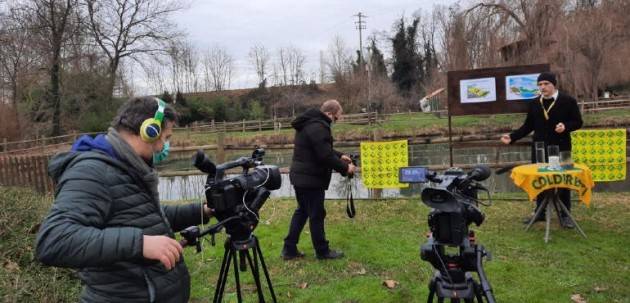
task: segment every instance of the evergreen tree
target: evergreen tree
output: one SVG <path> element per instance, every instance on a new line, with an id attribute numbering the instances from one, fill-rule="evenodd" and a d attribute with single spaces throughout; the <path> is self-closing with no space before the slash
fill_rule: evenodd
<path id="1" fill-rule="evenodd" d="M 384 77 L 387 76 L 387 71 L 383 54 L 377 46 L 376 43 L 376 39 L 372 37 L 371 42 L 369 47 L 368 45 L 368 49 L 370 53 L 369 63 L 371 70 L 374 76 L 380 76 Z"/>
<path id="2" fill-rule="evenodd" d="M 418 52 L 416 45 L 416 41 L 419 19 L 415 18 L 410 26 L 406 26 L 403 18 L 401 18 L 397 25 L 397 31 L 392 40 L 393 50 L 393 68 L 392 81 L 394 81 L 403 95 L 408 95 L 410 91 L 420 83 L 424 77 L 422 66 L 422 58 Z"/>

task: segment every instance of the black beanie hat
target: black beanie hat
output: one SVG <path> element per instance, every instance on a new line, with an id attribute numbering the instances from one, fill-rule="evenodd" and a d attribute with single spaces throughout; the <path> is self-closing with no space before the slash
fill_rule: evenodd
<path id="1" fill-rule="evenodd" d="M 555 74 L 550 72 L 541 72 L 537 79 L 537 82 L 544 81 L 548 81 L 554 85 L 555 86 L 557 86 L 557 82 Z"/>

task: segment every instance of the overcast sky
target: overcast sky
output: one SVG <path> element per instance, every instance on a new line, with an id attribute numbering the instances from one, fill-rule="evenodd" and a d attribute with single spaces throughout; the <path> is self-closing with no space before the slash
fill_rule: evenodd
<path id="1" fill-rule="evenodd" d="M 247 58 L 249 50 L 255 43 L 265 46 L 274 56 L 278 48 L 292 45 L 302 50 L 306 56 L 306 74 L 309 78 L 313 73 L 318 80 L 320 51 L 326 51 L 328 46 L 336 35 L 340 36 L 352 50 L 358 49 L 359 41 L 358 32 L 355 28 L 356 14 L 361 12 L 366 16 L 366 29 L 363 34 L 365 47 L 365 37 L 376 31 L 385 31 L 390 34 L 393 23 L 402 16 L 410 17 L 418 10 L 428 14 L 436 4 L 451 5 L 456 0 L 336 0 L 248 0 L 244 1 L 234 0 L 193 0 L 188 8 L 176 14 L 174 19 L 181 29 L 188 33 L 188 39 L 201 51 L 216 45 L 226 48 L 236 62 L 236 78 L 232 80 L 232 88 L 254 87 L 257 81 L 253 68 Z"/>

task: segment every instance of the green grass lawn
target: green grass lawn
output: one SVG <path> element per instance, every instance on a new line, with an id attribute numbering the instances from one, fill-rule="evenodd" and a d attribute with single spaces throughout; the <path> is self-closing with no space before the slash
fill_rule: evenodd
<path id="1" fill-rule="evenodd" d="M 352 125 L 340 123 L 332 127 L 337 140 L 349 139 L 363 139 L 369 137 L 375 129 L 381 130 L 384 135 L 412 136 L 430 133 L 447 135 L 448 121 L 445 117 L 440 118 L 431 113 L 410 113 L 391 116 L 381 123 L 370 125 Z M 486 132 L 490 131 L 503 132 L 518 128 L 523 122 L 525 114 L 506 114 L 504 115 L 478 116 L 460 116 L 452 118 L 452 125 L 456 134 L 462 132 Z M 618 125 L 630 125 L 630 109 L 620 109 L 583 114 L 585 129 L 595 124 Z M 277 131 L 270 130 L 264 131 L 238 132 L 226 133 L 228 140 L 248 142 L 259 139 L 263 142 L 278 141 L 278 137 L 286 138 L 280 141 L 291 141 L 295 132 L 291 129 L 284 129 Z M 185 142 L 190 145 L 202 145 L 216 143 L 216 133 L 190 132 L 180 129 L 175 132 L 174 137 L 178 142 Z"/>
<path id="2" fill-rule="evenodd" d="M 429 263 L 419 260 L 419 245 L 425 241 L 428 208 L 416 200 L 357 200 L 357 216 L 351 220 L 345 216 L 345 201 L 327 201 L 327 235 L 332 248 L 344 250 L 346 257 L 340 260 L 320 261 L 315 259 L 307 228 L 303 233 L 299 248 L 307 254 L 306 259 L 284 262 L 279 257 L 289 220 L 296 203 L 290 199 L 268 200 L 261 212 L 261 222 L 256 230 L 279 302 L 426 302 L 427 285 L 433 271 Z M 585 240 L 576 231 L 560 229 L 555 218 L 552 223 L 551 240 L 547 245 L 543 241 L 544 225 L 539 223 L 526 233 L 520 220 L 532 210 L 534 203 L 514 200 L 525 195 L 517 194 L 502 197 L 507 199 L 482 208 L 486 215 L 486 222 L 476 229 L 478 239 L 493 255 L 493 260 L 484 264 L 498 302 L 571 302 L 571 295 L 579 294 L 589 302 L 630 302 L 630 226 L 630 200 L 627 193 L 604 194 L 595 192 L 591 208 L 580 205 L 574 206 L 574 214 L 588 236 Z M 37 224 L 48 211 L 51 199 L 28 191 L 0 187 L 0 261 L 0 302 L 74 302 L 78 298 L 79 284 L 71 270 L 42 267 L 33 259 L 33 245 Z M 207 244 L 199 255 L 191 248 L 186 248 L 186 259 L 192 278 L 192 302 L 211 302 L 223 252 L 224 234 L 218 234 L 215 248 Z M 256 302 L 255 286 L 248 271 L 241 274 L 246 302 Z M 227 302 L 236 302 L 234 276 L 231 270 L 225 293 Z M 384 280 L 395 280 L 399 284 L 391 290 L 382 285 Z"/>
<path id="3" fill-rule="evenodd" d="M 346 257 L 340 260 L 320 261 L 315 258 L 307 227 L 303 233 L 299 248 L 307 254 L 305 259 L 296 261 L 282 261 L 279 256 L 295 202 L 291 200 L 269 200 L 261 212 L 261 223 L 256 230 L 279 302 L 426 302 L 427 286 L 433 271 L 429 263 L 419 260 L 419 245 L 426 239 L 428 207 L 415 200 L 357 201 L 357 217 L 352 220 L 345 217 L 345 201 L 327 201 L 327 235 L 332 248 L 344 250 Z M 548 244 L 543 243 L 544 224 L 539 223 L 526 233 L 520 220 L 531 211 L 534 203 L 526 202 L 498 201 L 490 207 L 483 207 L 487 222 L 475 228 L 479 242 L 492 252 L 493 260 L 484 265 L 498 302 L 571 302 L 571 295 L 579 294 L 589 302 L 630 302 L 630 257 L 627 250 L 630 245 L 630 199 L 624 194 L 598 194 L 594 196 L 592 207 L 587 208 L 583 205 L 574 206 L 574 214 L 589 238 L 584 240 L 576 231 L 561 229 L 555 217 L 552 223 L 551 239 Z M 224 235 L 217 235 L 217 247 L 206 246 L 201 254 L 195 254 L 193 249 L 187 248 L 186 256 L 192 276 L 192 302 L 210 302 L 213 295 L 224 250 L 223 245 Z M 241 273 L 246 302 L 256 302 L 255 286 L 249 272 Z M 228 302 L 236 302 L 234 278 L 231 270 L 225 292 Z M 396 280 L 398 284 L 393 290 L 383 286 L 383 280 Z"/>

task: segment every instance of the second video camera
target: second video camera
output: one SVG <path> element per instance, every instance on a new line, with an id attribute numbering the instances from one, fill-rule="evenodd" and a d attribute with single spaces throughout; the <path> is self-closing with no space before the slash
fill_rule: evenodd
<path id="1" fill-rule="evenodd" d="M 466 174 L 460 168 L 453 168 L 440 175 L 423 167 L 405 167 L 400 169 L 400 183 L 422 183 L 433 182 L 422 190 L 421 197 L 422 202 L 433 209 L 429 215 L 429 225 L 434 238 L 441 244 L 459 246 L 468 236 L 468 227 L 472 222 L 478 226 L 483 223 L 485 216 L 477 206 L 477 191 L 486 189 L 478 183 L 488 178 L 492 172 L 485 166 L 478 166 Z"/>

